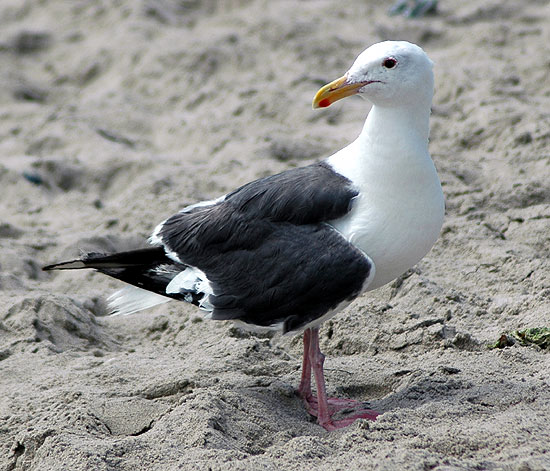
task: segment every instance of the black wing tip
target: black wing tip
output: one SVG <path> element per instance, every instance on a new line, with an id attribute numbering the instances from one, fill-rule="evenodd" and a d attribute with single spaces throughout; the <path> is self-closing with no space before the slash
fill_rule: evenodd
<path id="1" fill-rule="evenodd" d="M 78 259 L 74 260 L 47 265 L 42 267 L 42 271 L 46 271 L 59 270 L 68 269 L 66 270 L 72 269 L 87 268 L 86 264 L 81 260 Z"/>

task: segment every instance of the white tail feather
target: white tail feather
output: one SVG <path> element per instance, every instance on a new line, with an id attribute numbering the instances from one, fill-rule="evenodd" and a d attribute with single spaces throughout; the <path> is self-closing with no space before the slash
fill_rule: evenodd
<path id="1" fill-rule="evenodd" d="M 112 294 L 108 299 L 109 308 L 113 315 L 126 315 L 171 301 L 172 299 L 143 289 L 133 286 L 127 286 Z"/>

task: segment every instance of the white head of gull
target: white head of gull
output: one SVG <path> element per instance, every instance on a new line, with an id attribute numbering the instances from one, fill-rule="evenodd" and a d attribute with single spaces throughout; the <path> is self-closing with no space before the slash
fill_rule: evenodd
<path id="1" fill-rule="evenodd" d="M 252 330 L 278 330 L 284 333 L 304 333 L 304 351 L 301 380 L 298 391 L 308 411 L 327 431 L 345 427 L 359 418 L 375 420 L 378 414 L 360 401 L 327 397 L 323 368 L 324 356 L 319 349 L 319 326 L 364 292 L 379 287 L 404 273 L 424 256 L 436 241 L 443 221 L 444 203 L 440 182 L 428 151 L 429 119 L 433 87 L 432 62 L 418 46 L 405 42 L 388 41 L 371 46 L 360 55 L 346 74 L 319 90 L 313 101 L 313 108 L 326 107 L 347 96 L 358 94 L 374 103 L 362 131 L 354 142 L 323 161 L 251 182 L 219 198 L 188 206 L 159 224 L 151 235 L 149 248 L 111 254 L 88 253 L 79 259 L 47 266 L 44 270 L 91 268 L 130 284 L 110 297 L 111 307 L 116 314 L 127 314 L 175 299 L 193 304 L 205 312 L 205 317 L 217 320 L 232 320 Z M 313 395 L 311 379 L 313 373 L 318 393 Z"/>

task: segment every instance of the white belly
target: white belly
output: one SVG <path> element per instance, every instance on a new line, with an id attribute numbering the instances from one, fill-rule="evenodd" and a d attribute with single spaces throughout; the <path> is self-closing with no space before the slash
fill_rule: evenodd
<path id="1" fill-rule="evenodd" d="M 332 225 L 373 260 L 375 267 L 375 275 L 367 290 L 375 289 L 395 279 L 422 259 L 429 251 L 437 239 L 443 222 L 444 212 L 444 199 L 440 183 L 433 163 L 428 156 L 428 160 L 408 167 L 403 171 L 391 170 L 385 174 L 375 170 L 359 181 L 360 194 L 354 201 L 353 207 L 349 214 L 342 218 L 331 222 Z"/>

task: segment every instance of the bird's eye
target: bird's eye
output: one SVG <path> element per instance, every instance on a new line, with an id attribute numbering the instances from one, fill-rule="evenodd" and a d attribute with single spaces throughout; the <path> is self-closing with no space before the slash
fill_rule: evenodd
<path id="1" fill-rule="evenodd" d="M 389 57 L 384 60 L 382 65 L 386 68 L 390 69 L 394 68 L 397 64 L 397 60 L 391 57 Z"/>

